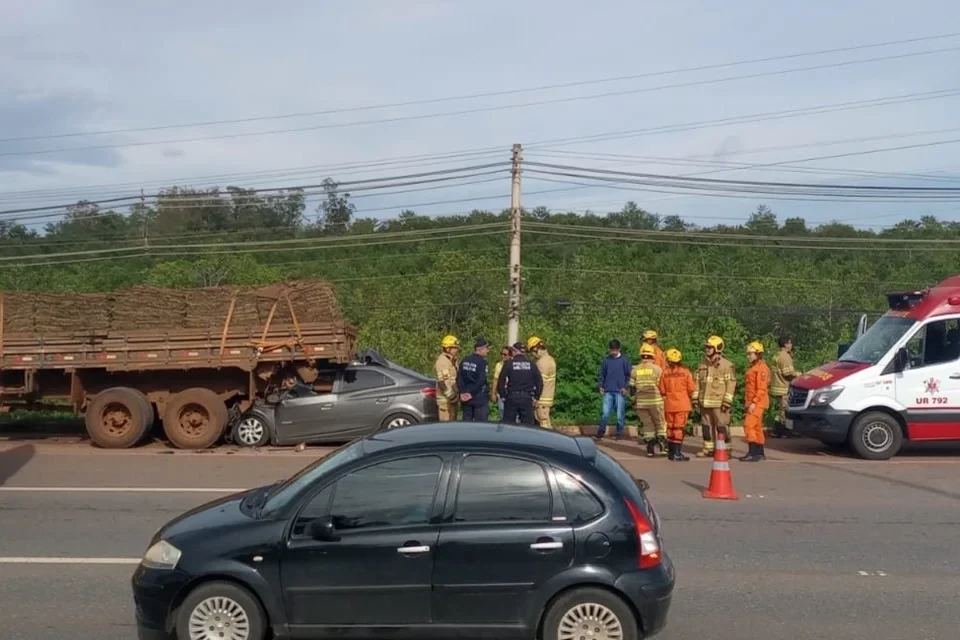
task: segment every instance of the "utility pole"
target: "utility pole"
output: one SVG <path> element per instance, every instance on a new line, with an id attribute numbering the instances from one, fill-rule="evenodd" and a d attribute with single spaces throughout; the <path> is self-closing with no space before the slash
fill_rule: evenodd
<path id="1" fill-rule="evenodd" d="M 143 242 L 145 249 L 149 249 L 148 223 L 149 219 L 147 213 L 146 200 L 144 190 L 145 189 L 141 188 L 140 201 L 141 206 L 140 211 L 143 218 L 142 232 L 143 236 Z"/>
<path id="2" fill-rule="evenodd" d="M 522 148 L 520 144 L 512 144 L 512 171 L 510 248 L 509 261 L 510 280 L 509 287 L 508 318 L 508 344 L 513 344 L 518 341 L 519 325 L 521 278 L 521 174 Z"/>

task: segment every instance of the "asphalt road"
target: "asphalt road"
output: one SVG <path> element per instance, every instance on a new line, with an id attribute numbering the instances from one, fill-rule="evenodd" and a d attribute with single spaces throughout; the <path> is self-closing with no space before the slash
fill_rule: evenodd
<path id="1" fill-rule="evenodd" d="M 772 460 L 757 465 L 733 464 L 734 482 L 741 498 L 738 502 L 704 501 L 699 494 L 710 473 L 707 460 L 678 464 L 643 459 L 633 445 L 610 445 L 610 450 L 633 472 L 651 482 L 651 496 L 663 521 L 666 546 L 678 569 L 678 585 L 665 639 L 740 640 L 745 637 L 794 639 L 955 639 L 960 618 L 960 488 L 958 451 L 919 452 L 882 464 L 825 455 L 813 445 L 790 443 L 791 451 L 771 451 Z M 99 451 L 75 445 L 0 443 L 0 601 L 3 605 L 2 639 L 7 640 L 47 640 L 58 636 L 78 640 L 130 640 L 135 638 L 129 580 L 134 564 L 102 564 L 106 562 L 135 562 L 155 529 L 182 511 L 216 497 L 223 491 L 269 482 L 292 473 L 317 456 L 318 450 L 251 453 L 169 453 L 161 448 L 122 452 Z M 63 559 L 63 564 L 37 564 L 37 560 Z"/>

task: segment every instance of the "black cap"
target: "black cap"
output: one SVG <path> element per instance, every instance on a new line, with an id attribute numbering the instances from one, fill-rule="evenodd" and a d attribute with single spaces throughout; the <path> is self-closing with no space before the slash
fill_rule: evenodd
<path id="1" fill-rule="evenodd" d="M 490 346 L 490 343 L 480 336 L 479 338 L 475 339 L 474 348 L 477 349 Z"/>
<path id="2" fill-rule="evenodd" d="M 525 345 L 521 342 L 517 342 L 513 344 L 513 349 L 520 352 L 525 352 Z"/>

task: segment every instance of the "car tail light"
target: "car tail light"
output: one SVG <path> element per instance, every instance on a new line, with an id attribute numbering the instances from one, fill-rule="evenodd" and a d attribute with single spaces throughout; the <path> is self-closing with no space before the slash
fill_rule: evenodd
<path id="1" fill-rule="evenodd" d="M 652 526 L 637 505 L 627 498 L 625 502 L 633 520 L 637 531 L 638 553 L 638 568 L 647 569 L 658 566 L 661 562 L 661 554 L 660 545 Z"/>
<path id="2" fill-rule="evenodd" d="M 421 389 L 421 394 L 428 397 L 436 397 L 436 389 L 433 387 L 425 387 Z"/>

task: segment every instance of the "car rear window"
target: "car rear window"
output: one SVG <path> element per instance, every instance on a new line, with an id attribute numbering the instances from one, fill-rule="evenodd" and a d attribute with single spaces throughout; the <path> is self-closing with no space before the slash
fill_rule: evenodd
<path id="1" fill-rule="evenodd" d="M 576 477 L 562 470 L 555 469 L 555 474 L 563 499 L 568 520 L 575 524 L 590 521 L 603 513 L 603 507 L 601 503 Z"/>
<path id="2" fill-rule="evenodd" d="M 616 460 L 604 452 L 599 450 L 596 455 L 595 466 L 605 477 L 611 481 L 624 496 L 629 498 L 649 516 L 647 512 L 647 502 L 634 477 Z"/>

